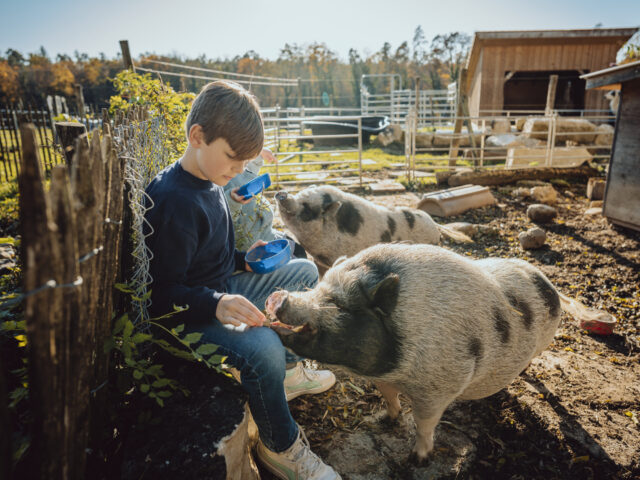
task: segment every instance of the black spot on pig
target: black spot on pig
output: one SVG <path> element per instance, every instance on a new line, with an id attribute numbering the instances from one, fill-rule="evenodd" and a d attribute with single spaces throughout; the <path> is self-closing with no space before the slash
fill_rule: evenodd
<path id="1" fill-rule="evenodd" d="M 387 219 L 388 229 L 390 233 L 390 235 L 394 235 L 394 234 L 396 230 L 396 224 L 395 220 L 391 217 L 388 217 Z"/>
<path id="2" fill-rule="evenodd" d="M 500 337 L 502 343 L 508 343 L 510 336 L 510 327 L 509 323 L 504 314 L 499 308 L 495 308 L 493 313 L 495 323 L 494 324 L 496 330 Z"/>
<path id="3" fill-rule="evenodd" d="M 350 202 L 343 202 L 336 215 L 338 230 L 340 231 L 355 236 L 359 230 L 364 221 L 363 217 L 354 205 Z"/>
<path id="4" fill-rule="evenodd" d="M 483 346 L 481 342 L 478 338 L 474 337 L 474 338 L 470 339 L 468 346 L 469 353 L 474 357 L 477 363 L 482 357 L 483 355 Z"/>
<path id="5" fill-rule="evenodd" d="M 327 193 L 324 193 L 322 197 L 322 206 L 324 210 L 329 204 L 331 204 L 333 201 L 331 195 Z"/>
<path id="6" fill-rule="evenodd" d="M 391 234 L 389 231 L 385 231 L 381 236 L 381 242 L 386 243 L 391 242 Z"/>
<path id="7" fill-rule="evenodd" d="M 411 212 L 407 210 L 402 211 L 408 224 L 411 230 L 412 229 L 413 229 L 415 222 L 415 215 Z"/>
<path id="8" fill-rule="evenodd" d="M 531 279 L 537 288 L 539 294 L 546 303 L 549 308 L 550 313 L 552 317 L 556 317 L 560 312 L 561 307 L 559 297 L 557 292 L 547 279 L 540 274 L 536 272 L 531 275 Z"/>
<path id="9" fill-rule="evenodd" d="M 309 222 L 317 219 L 320 215 L 320 210 L 317 208 L 312 208 L 307 202 L 303 202 L 303 206 L 302 210 L 299 215 L 300 220 L 305 222 Z"/>
<path id="10" fill-rule="evenodd" d="M 526 329 L 530 331 L 533 321 L 533 314 L 531 309 L 528 303 L 520 298 L 512 292 L 508 292 L 506 295 L 512 307 L 517 311 L 521 318 Z"/>

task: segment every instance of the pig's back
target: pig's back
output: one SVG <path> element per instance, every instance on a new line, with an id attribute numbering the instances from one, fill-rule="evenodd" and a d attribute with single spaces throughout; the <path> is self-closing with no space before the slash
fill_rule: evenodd
<path id="1" fill-rule="evenodd" d="M 392 320 L 403 343 L 403 356 L 397 371 L 391 373 L 385 380 L 419 390 L 425 383 L 461 398 L 480 398 L 493 394 L 506 386 L 528 365 L 529 361 L 551 342 L 559 319 L 559 302 L 556 309 L 557 294 L 546 278 L 536 269 L 525 262 L 497 259 L 473 261 L 439 247 L 431 245 L 406 245 L 390 244 L 371 247 L 352 259 L 365 264 L 369 263 L 400 276 L 400 286 L 397 304 L 392 314 Z"/>

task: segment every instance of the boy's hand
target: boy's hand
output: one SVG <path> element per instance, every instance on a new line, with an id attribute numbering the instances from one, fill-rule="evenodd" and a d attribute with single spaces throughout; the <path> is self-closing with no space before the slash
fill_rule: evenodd
<path id="1" fill-rule="evenodd" d="M 250 251 L 259 246 L 265 245 L 268 243 L 262 240 L 257 240 L 247 251 L 247 252 Z M 254 272 L 253 271 L 249 265 L 245 262 L 245 270 L 250 272 Z"/>
<path id="2" fill-rule="evenodd" d="M 253 197 L 246 198 L 246 199 L 242 196 L 237 195 L 237 190 L 241 187 L 238 187 L 230 191 L 230 196 L 234 201 L 242 204 L 246 204 L 250 203 L 253 198 Z"/>
<path id="3" fill-rule="evenodd" d="M 245 324 L 251 327 L 258 326 L 262 326 L 265 320 L 265 316 L 251 302 L 241 295 L 226 294 L 220 298 L 216 311 L 216 317 L 222 324 L 230 324 L 235 326 L 239 326 Z"/>
<path id="4" fill-rule="evenodd" d="M 260 156 L 261 155 L 265 162 L 270 163 L 276 163 L 277 160 L 275 155 L 272 153 L 270 149 L 266 148 L 264 148 L 261 152 Z"/>

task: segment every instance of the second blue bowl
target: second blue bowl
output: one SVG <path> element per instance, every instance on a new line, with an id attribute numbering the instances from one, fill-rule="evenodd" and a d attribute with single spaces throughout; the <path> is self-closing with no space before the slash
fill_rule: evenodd
<path id="1" fill-rule="evenodd" d="M 250 198 L 258 194 L 263 190 L 268 188 L 271 184 L 270 175 L 267 173 L 259 176 L 247 183 L 240 187 L 237 191 L 237 195 L 246 198 L 244 199 Z"/>
<path id="2" fill-rule="evenodd" d="M 281 267 L 290 261 L 291 257 L 291 248 L 288 239 L 280 239 L 269 242 L 265 245 L 257 247 L 247 252 L 244 259 L 251 268 L 253 272 L 262 274 L 271 272 Z"/>

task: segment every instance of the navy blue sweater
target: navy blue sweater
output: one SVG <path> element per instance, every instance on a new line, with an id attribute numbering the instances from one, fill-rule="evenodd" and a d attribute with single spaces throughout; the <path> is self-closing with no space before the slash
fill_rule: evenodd
<path id="1" fill-rule="evenodd" d="M 151 234 L 146 237 L 146 243 L 153 255 L 150 264 L 150 273 L 152 277 L 151 315 L 157 316 L 173 311 L 173 305 L 190 306 L 185 319 L 203 321 L 214 320 L 218 301 L 226 290 L 226 281 L 235 270 L 244 270 L 244 252 L 236 251 L 232 220 L 222 187 L 209 181 L 200 179 L 185 171 L 177 160 L 157 175 L 145 190 L 153 203 L 145 216 L 152 230 L 147 229 Z"/>

